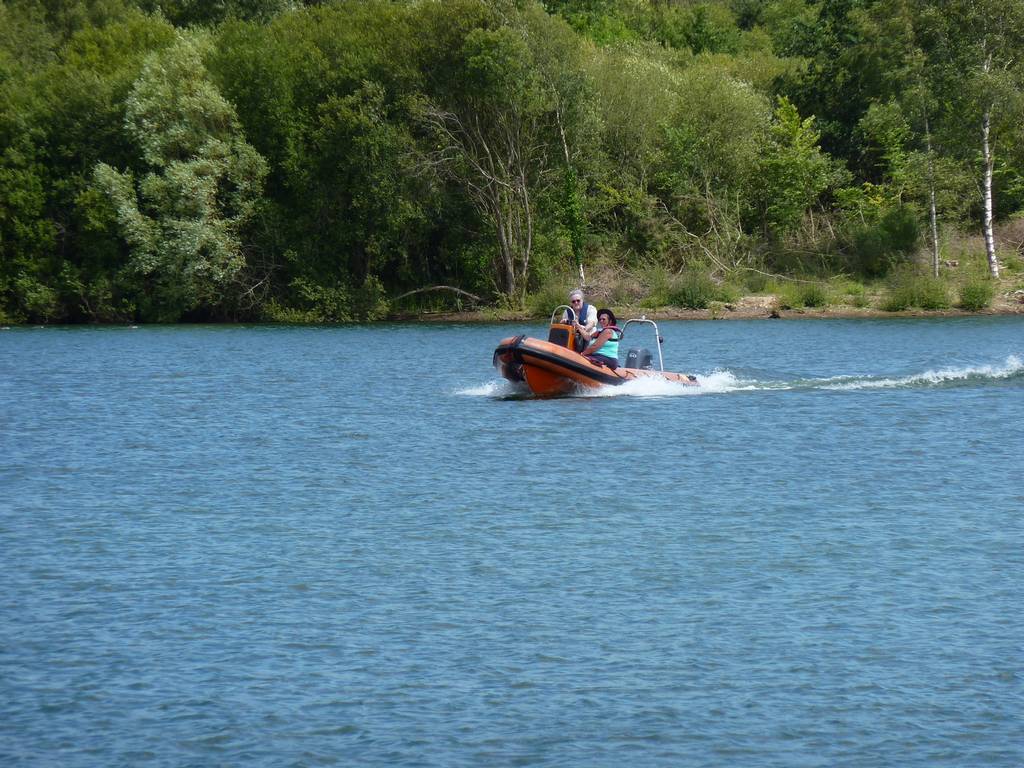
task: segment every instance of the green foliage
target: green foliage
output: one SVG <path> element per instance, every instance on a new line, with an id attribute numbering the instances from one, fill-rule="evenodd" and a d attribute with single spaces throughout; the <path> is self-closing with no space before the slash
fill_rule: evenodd
<path id="1" fill-rule="evenodd" d="M 676 278 L 669 289 L 667 298 L 670 304 L 689 309 L 706 309 L 713 301 L 729 301 L 733 299 L 733 295 L 716 283 L 707 273 L 697 270 L 688 270 Z"/>
<path id="2" fill-rule="evenodd" d="M 868 306 L 870 302 L 870 298 L 866 286 L 859 282 L 848 279 L 842 279 L 834 282 L 831 286 L 831 293 L 833 297 L 833 303 L 848 304 L 855 307 L 863 308 Z"/>
<path id="3" fill-rule="evenodd" d="M 1004 271 L 1010 275 L 1015 275 L 1024 272 L 1024 255 L 1019 251 L 1008 252 L 1001 255 L 1001 261 Z M 1024 225 L 1024 218 L 1018 216 L 1011 220 L 1015 224 Z"/>
<path id="4" fill-rule="evenodd" d="M 767 287 L 748 268 L 803 275 L 885 276 L 915 257 L 932 197 L 948 239 L 980 216 L 980 136 L 983 115 L 990 119 L 996 217 L 1003 220 L 1024 204 L 1024 22 L 1020 4 L 985 0 L 866 0 L 812 3 L 807 0 L 700 0 L 682 3 L 622 0 L 447 0 L 443 2 L 234 0 L 203 4 L 187 0 L 15 0 L 0 4 L 0 317 L 35 322 L 247 317 L 332 322 L 380 317 L 389 310 L 386 297 L 433 285 L 451 285 L 519 307 L 525 292 L 608 257 L 620 268 L 639 269 L 650 291 L 640 300 L 634 274 L 615 283 L 624 300 L 711 306 L 729 293 L 678 269 L 701 262 L 746 280 L 749 291 Z M 963 284 L 962 306 L 985 301 L 984 289 Z M 785 298 L 804 307 L 821 300 L 820 295 Z M 843 293 L 850 303 L 868 302 L 863 290 Z"/>
<path id="5" fill-rule="evenodd" d="M 737 275 L 742 289 L 754 294 L 763 293 L 769 291 L 771 287 L 771 277 L 758 269 L 748 268 Z"/>
<path id="6" fill-rule="evenodd" d="M 654 263 L 644 267 L 640 273 L 643 290 L 641 301 L 641 306 L 652 308 L 660 307 L 673 303 L 673 297 L 680 278 L 662 264 Z"/>
<path id="7" fill-rule="evenodd" d="M 982 275 L 968 277 L 960 286 L 958 306 L 968 311 L 979 311 L 989 307 L 995 295 L 995 284 L 988 276 Z"/>
<path id="8" fill-rule="evenodd" d="M 913 57 L 917 51 L 913 39 L 912 4 L 887 0 L 869 0 L 869 2 L 831 2 L 819 4 L 816 18 L 802 17 L 784 37 L 785 51 L 807 57 L 808 64 L 787 87 L 801 113 L 817 115 L 823 132 L 823 146 L 829 153 L 842 158 L 870 178 L 870 169 L 860 165 L 864 158 L 859 151 L 855 126 L 873 102 L 884 102 L 894 93 L 915 84 L 902 79 L 914 74 Z"/>
<path id="9" fill-rule="evenodd" d="M 132 172 L 120 172 L 105 163 L 97 164 L 94 175 L 97 185 L 108 194 L 116 209 L 118 225 L 131 253 L 130 271 L 148 283 L 148 302 L 157 320 L 173 320 L 202 305 L 217 305 L 224 291 L 240 274 L 245 263 L 239 231 L 255 212 L 266 171 L 265 160 L 242 138 L 234 110 L 207 78 L 201 55 L 208 42 L 205 37 L 181 35 L 175 45 L 148 58 L 127 102 L 126 127 L 140 148 L 144 168 L 151 169 L 136 182 Z"/>
<path id="10" fill-rule="evenodd" d="M 734 15 L 725 6 L 709 3 L 700 3 L 692 5 L 655 6 L 647 17 L 640 16 L 635 23 L 646 33 L 645 37 L 676 48 L 688 48 L 695 53 L 710 52 L 736 52 L 740 45 L 741 36 Z"/>
<path id="11" fill-rule="evenodd" d="M 748 86 L 713 68 L 695 66 L 685 71 L 680 77 L 674 111 L 667 126 L 667 152 L 664 179 L 678 194 L 705 196 L 710 191 L 720 194 L 739 191 L 756 175 L 761 147 L 769 131 L 771 112 L 767 100 Z"/>
<path id="12" fill-rule="evenodd" d="M 212 25 L 230 19 L 269 21 L 279 14 L 294 10 L 296 6 L 302 4 L 294 0 L 217 0 L 217 2 L 197 2 L 197 0 L 137 0 L 138 5 L 148 12 L 160 12 L 177 26 L 184 27 L 203 25 Z"/>
<path id="13" fill-rule="evenodd" d="M 945 221 L 958 221 L 964 218 L 975 195 L 974 182 L 968 168 L 955 158 L 939 156 L 927 152 L 913 126 L 913 107 L 906 107 L 894 99 L 884 104 L 872 104 L 858 125 L 865 153 L 877 159 L 875 167 L 883 183 L 876 187 L 894 204 L 906 202 L 914 205 L 920 210 L 926 210 L 934 191 L 937 211 Z"/>
<path id="14" fill-rule="evenodd" d="M 574 262 L 578 265 L 582 264 L 584 259 L 584 248 L 586 229 L 586 222 L 584 216 L 584 193 L 581 187 L 577 173 L 570 165 L 565 168 L 565 182 L 563 204 L 563 221 L 568 233 Z"/>
<path id="15" fill-rule="evenodd" d="M 566 30 L 530 4 L 508 15 L 503 27 L 470 29 L 458 48 L 454 66 L 459 87 L 454 90 L 449 83 L 433 98 L 420 99 L 415 114 L 432 147 L 424 153 L 422 164 L 439 173 L 440 178 L 459 187 L 483 221 L 492 229 L 495 243 L 493 270 L 501 290 L 513 303 L 522 302 L 529 282 L 538 199 L 549 193 L 554 179 L 553 166 L 560 155 L 571 168 L 573 150 L 584 111 L 576 104 L 584 94 L 578 86 L 582 79 L 577 61 L 578 47 Z"/>
<path id="16" fill-rule="evenodd" d="M 638 32 L 631 28 L 625 19 L 616 16 L 600 13 L 577 12 L 569 14 L 566 18 L 575 30 L 599 45 L 606 46 L 625 42 L 638 40 L 640 36 Z"/>
<path id="17" fill-rule="evenodd" d="M 40 161 L 38 150 L 28 138 L 23 136 L 5 148 L 0 158 L 0 308 L 6 307 L 11 316 L 42 322 L 55 316 L 55 298 L 45 283 L 49 269 L 48 256 L 57 238 L 56 226 L 45 215 L 47 174 L 45 166 Z"/>
<path id="18" fill-rule="evenodd" d="M 301 277 L 294 279 L 290 285 L 287 297 L 271 300 L 265 309 L 265 319 L 285 323 L 339 323 L 376 321 L 386 317 L 390 309 L 383 284 L 376 276 L 368 276 L 355 291 L 347 285 L 337 283 L 330 285 L 316 283 Z"/>
<path id="19" fill-rule="evenodd" d="M 666 241 L 693 255 L 709 255 L 721 264 L 731 267 L 744 261 L 750 253 L 749 221 L 755 202 L 762 151 L 770 130 L 771 112 L 768 100 L 749 86 L 714 68 L 696 65 L 680 76 L 677 99 L 665 129 L 665 139 L 655 180 L 662 207 L 671 223 L 672 239 Z"/>
<path id="20" fill-rule="evenodd" d="M 741 297 L 741 291 L 731 280 L 725 280 L 717 285 L 717 301 L 723 304 L 728 304 L 738 301 Z"/>
<path id="21" fill-rule="evenodd" d="M 552 2 L 546 2 L 548 8 L 563 15 L 575 29 L 600 45 L 609 45 L 642 39 L 678 49 L 688 49 L 694 52 L 735 52 L 741 45 L 742 33 L 731 10 L 722 3 L 710 2 L 687 4 L 638 3 L 625 1 L 603 0 L 575 2 Z"/>
<path id="22" fill-rule="evenodd" d="M 265 311 L 266 319 L 276 322 L 289 323 L 337 323 L 350 322 L 353 318 L 352 297 L 347 285 L 321 285 L 300 277 L 294 279 L 289 286 L 289 295 L 286 303 L 282 304 L 276 299 L 269 302 Z"/>
<path id="23" fill-rule="evenodd" d="M 174 30 L 162 19 L 152 19 L 113 3 L 79 4 L 84 16 L 51 18 L 59 36 L 71 35 L 50 64 L 18 82 L 8 102 L 16 115 L 18 139 L 10 144 L 8 170 L 31 168 L 42 189 L 31 226 L 21 226 L 17 238 L 0 237 L 0 249 L 8 247 L 16 254 L 12 261 L 31 261 L 29 271 L 57 293 L 57 308 L 52 320 L 101 320 L 111 317 L 100 300 L 83 300 L 77 285 L 106 286 L 118 307 L 128 286 L 117 275 L 124 259 L 113 230 L 105 231 L 100 222 L 104 217 L 90 194 L 93 166 L 102 159 L 122 167 L 129 165 L 133 156 L 124 129 L 124 101 L 147 53 L 170 43 Z M 15 185 L 1 185 L 25 199 L 24 178 Z M 71 8 L 54 4 L 49 10 L 58 14 Z M 78 282 L 64 280 L 64 274 L 78 274 Z"/>
<path id="24" fill-rule="evenodd" d="M 571 287 L 575 287 L 572 281 L 563 276 L 561 277 L 553 277 L 541 284 L 538 288 L 527 295 L 525 306 L 530 316 L 548 318 L 556 306 L 567 304 L 567 295 Z"/>
<path id="25" fill-rule="evenodd" d="M 663 122 L 675 107 L 679 72 L 662 54 L 638 47 L 598 50 L 587 62 L 588 75 L 594 85 L 596 111 L 601 125 L 600 148 L 603 159 L 595 168 L 589 198 L 586 202 L 590 226 L 606 238 L 624 238 L 624 248 L 641 253 L 657 250 L 659 237 L 652 216 L 656 201 L 647 191 L 652 179 L 665 166 Z"/>
<path id="26" fill-rule="evenodd" d="M 882 310 L 893 312 L 911 309 L 932 310 L 949 309 L 950 302 L 946 283 L 940 279 L 905 268 L 894 273 L 888 282 L 888 291 L 881 304 Z"/>
<path id="27" fill-rule="evenodd" d="M 779 234 L 793 230 L 801 221 L 805 213 L 820 197 L 837 175 L 832 169 L 829 159 L 819 148 L 819 133 L 814 129 L 814 118 L 801 119 L 794 105 L 782 96 L 775 111 L 769 139 L 763 153 L 757 177 L 759 184 L 756 203 L 764 226 L 771 232 Z"/>
<path id="28" fill-rule="evenodd" d="M 44 323 L 53 319 L 58 314 L 58 297 L 56 292 L 53 288 L 42 283 L 30 275 L 22 273 L 14 278 L 14 292 L 19 296 L 24 318 L 31 322 L 39 322 Z"/>
<path id="29" fill-rule="evenodd" d="M 814 282 L 791 282 L 785 284 L 778 296 L 779 306 L 784 309 L 797 308 L 820 308 L 829 305 L 829 291 L 824 285 Z"/>
<path id="30" fill-rule="evenodd" d="M 84 317 L 94 322 L 107 323 L 118 323 L 129 322 L 135 317 L 137 308 L 133 302 L 122 294 L 121 290 L 109 276 L 103 274 L 91 276 L 82 268 L 65 261 L 60 276 L 61 292 L 67 302 L 76 305 L 75 309 Z"/>
<path id="31" fill-rule="evenodd" d="M 34 4 L 27 4 L 16 10 L 12 4 L 4 3 L 0 5 L 0 83 L 15 72 L 25 73 L 47 64 L 53 60 L 55 50 L 59 42 L 59 37 L 46 22 L 44 9 Z"/>
<path id="32" fill-rule="evenodd" d="M 680 71 L 658 51 L 651 51 L 638 47 L 630 47 L 596 51 L 587 64 L 589 74 L 594 84 L 596 104 L 601 120 L 603 149 L 610 162 L 606 172 L 615 180 L 635 179 L 641 186 L 645 184 L 658 160 L 664 138 L 663 123 L 676 105 Z"/>
<path id="33" fill-rule="evenodd" d="M 356 294 L 354 303 L 355 317 L 361 321 L 370 321 L 379 320 L 385 317 L 389 310 L 389 304 L 387 300 L 384 286 L 380 279 L 373 275 L 368 275 L 364 280 L 360 289 Z"/>
<path id="34" fill-rule="evenodd" d="M 863 215 L 852 219 L 848 227 L 848 259 L 850 267 L 859 274 L 869 277 L 885 276 L 893 267 L 905 262 L 918 246 L 921 236 L 921 225 L 918 212 L 912 206 L 898 205 L 888 207 L 887 203 L 875 205 L 872 201 L 872 208 L 862 210 Z"/>

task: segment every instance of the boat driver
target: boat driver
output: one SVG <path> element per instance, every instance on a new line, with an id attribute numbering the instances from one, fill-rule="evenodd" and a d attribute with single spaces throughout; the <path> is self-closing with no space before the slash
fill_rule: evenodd
<path id="1" fill-rule="evenodd" d="M 577 341 L 576 350 L 581 349 L 585 343 L 589 342 L 594 336 L 597 324 L 597 312 L 594 306 L 585 302 L 582 290 L 575 289 L 569 293 L 568 299 L 574 315 L 573 326 L 576 332 L 582 338 L 582 342 Z M 568 322 L 570 314 L 566 311 L 563 315 L 563 322 Z"/>

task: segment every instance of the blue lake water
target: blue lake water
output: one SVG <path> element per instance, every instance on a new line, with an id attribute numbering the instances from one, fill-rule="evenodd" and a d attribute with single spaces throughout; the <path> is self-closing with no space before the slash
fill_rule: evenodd
<path id="1" fill-rule="evenodd" d="M 546 401 L 520 397 L 490 369 L 491 352 L 500 338 L 543 326 L 402 324 L 335 328 L 235 327 L 20 329 L 0 331 L 0 759 L 4 766 L 372 765 L 377 766 L 1008 766 L 1024 765 L 1024 317 L 931 320 L 662 322 L 667 368 L 698 374 L 699 390 L 650 384 Z"/>

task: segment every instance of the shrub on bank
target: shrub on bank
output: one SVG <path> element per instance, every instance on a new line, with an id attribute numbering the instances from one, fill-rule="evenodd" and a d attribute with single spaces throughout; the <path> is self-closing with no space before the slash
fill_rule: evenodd
<path id="1" fill-rule="evenodd" d="M 757 294 L 768 292 L 771 286 L 771 277 L 763 272 L 751 269 L 743 273 L 740 287 L 750 293 Z"/>
<path id="2" fill-rule="evenodd" d="M 1008 275 L 1013 274 L 1019 274 L 1024 272 L 1024 260 L 1019 252 L 1013 251 L 1000 256 L 1000 262 L 1003 267 L 1003 272 Z"/>
<path id="3" fill-rule="evenodd" d="M 855 226 L 849 234 L 848 256 L 850 265 L 857 273 L 871 277 L 879 277 L 888 274 L 893 266 L 905 261 L 914 251 L 920 240 L 919 214 L 912 206 L 900 205 L 884 212 L 875 220 Z"/>
<path id="4" fill-rule="evenodd" d="M 819 283 L 804 283 L 799 285 L 798 294 L 799 298 L 805 307 L 816 308 L 827 306 L 829 302 L 829 296 L 825 286 Z"/>
<path id="5" fill-rule="evenodd" d="M 272 299 L 263 307 L 263 319 L 272 322 L 296 324 L 342 323 L 375 321 L 385 318 L 390 309 L 381 280 L 369 275 L 357 292 L 342 284 L 325 285 L 303 277 L 294 279 L 289 285 L 290 291 L 286 297 Z"/>
<path id="6" fill-rule="evenodd" d="M 818 308 L 827 306 L 829 302 L 829 295 L 827 289 L 822 284 L 813 282 L 802 282 L 798 283 L 788 283 L 779 291 L 778 300 L 781 309 L 802 308 Z"/>
<path id="7" fill-rule="evenodd" d="M 986 308 L 990 305 L 995 294 L 995 284 L 991 279 L 981 276 L 967 278 L 960 287 L 960 295 L 959 306 L 963 309 L 970 311 L 979 311 Z"/>
<path id="8" fill-rule="evenodd" d="M 717 284 L 708 274 L 694 270 L 683 272 L 673 283 L 668 292 L 668 301 L 673 305 L 689 309 L 707 309 L 712 302 L 731 302 L 737 300 L 736 289 L 730 286 Z"/>
<path id="9" fill-rule="evenodd" d="M 568 293 L 572 287 L 568 281 L 564 282 L 551 281 L 544 284 L 535 292 L 528 295 L 526 299 L 526 307 L 531 316 L 540 317 L 548 317 L 556 306 L 568 304 Z"/>
<path id="10" fill-rule="evenodd" d="M 641 277 L 646 289 L 646 294 L 640 299 L 640 306 L 648 308 L 654 308 L 670 303 L 669 297 L 673 289 L 673 278 L 670 272 L 662 265 L 655 265 L 644 270 Z"/>
<path id="11" fill-rule="evenodd" d="M 905 270 L 896 273 L 888 282 L 888 291 L 881 304 L 882 311 L 902 311 L 915 308 L 925 310 L 941 310 L 950 308 L 950 302 L 947 286 L 941 279 L 909 270 Z"/>
<path id="12" fill-rule="evenodd" d="M 689 271 L 680 276 L 669 291 L 667 298 L 671 304 L 690 309 L 706 309 L 710 303 L 717 299 L 717 287 L 707 274 L 695 271 Z"/>
<path id="13" fill-rule="evenodd" d="M 848 279 L 843 279 L 831 284 L 831 299 L 830 303 L 837 304 L 843 304 L 860 308 L 869 307 L 870 299 L 867 289 L 862 283 Z"/>

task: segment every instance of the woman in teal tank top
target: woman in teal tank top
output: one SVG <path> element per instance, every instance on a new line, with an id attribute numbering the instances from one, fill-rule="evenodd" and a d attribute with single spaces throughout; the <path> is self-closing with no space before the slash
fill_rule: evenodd
<path id="1" fill-rule="evenodd" d="M 618 365 L 618 352 L 619 342 L 622 336 L 622 331 L 615 325 L 616 321 L 614 313 L 610 309 L 602 308 L 597 311 L 598 325 L 597 332 L 589 346 L 581 353 L 592 361 L 606 366 L 614 370 Z"/>

